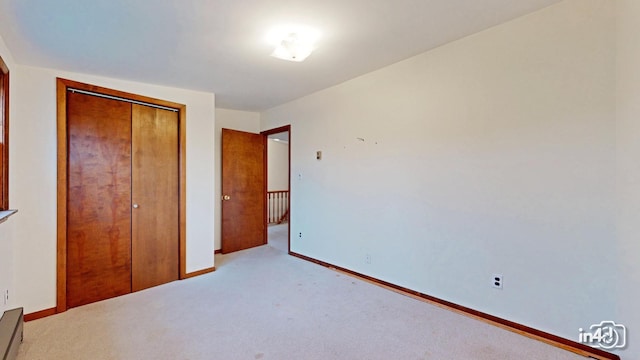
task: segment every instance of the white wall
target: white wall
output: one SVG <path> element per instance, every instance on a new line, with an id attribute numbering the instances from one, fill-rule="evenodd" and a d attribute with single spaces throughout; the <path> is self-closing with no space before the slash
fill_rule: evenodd
<path id="1" fill-rule="evenodd" d="M 214 110 L 216 114 L 215 135 L 215 171 L 216 175 L 215 196 L 215 217 L 214 221 L 215 225 L 215 250 L 221 249 L 221 235 L 220 231 L 221 217 L 221 172 L 221 129 L 223 128 L 248 132 L 255 133 L 260 133 L 260 114 L 255 112 L 250 112 L 218 108 Z"/>
<path id="2" fill-rule="evenodd" d="M 20 215 L 15 215 L 0 225 L 0 314 L 6 310 L 15 307 L 15 288 L 14 284 L 15 266 L 13 258 L 15 235 L 15 217 Z M 16 67 L 13 58 L 2 37 L 0 37 L 0 55 L 9 69 L 10 77 L 10 111 L 9 120 L 11 129 L 15 121 L 13 105 L 15 101 L 13 95 L 13 81 L 14 71 Z M 13 201 L 13 185 L 15 181 L 15 176 L 9 179 L 10 194 L 9 199 L 9 206 L 15 207 Z M 10 150 L 10 175 L 16 166 L 13 160 L 14 155 Z M 5 305 L 3 297 L 6 290 L 9 290 L 9 302 Z"/>
<path id="3" fill-rule="evenodd" d="M 640 333 L 640 312 L 638 308 L 640 301 L 640 191 L 640 44 L 637 39 L 640 32 L 640 3 L 636 0 L 618 0 L 617 5 L 617 115 L 617 125 L 618 225 L 618 247 L 619 255 L 618 284 L 618 320 L 626 325 L 632 337 L 628 348 L 624 353 L 626 359 L 640 359 L 640 337 L 636 334 Z"/>
<path id="4" fill-rule="evenodd" d="M 614 2 L 607 0 L 570 0 L 262 113 L 262 129 L 291 124 L 295 140 L 292 144 L 292 233 L 303 232 L 303 238 L 291 238 L 292 251 L 577 341 L 579 328 L 614 317 L 616 265 L 615 240 L 615 41 Z M 490 288 L 492 273 L 504 274 L 504 290 Z M 315 160 L 315 150 L 323 150 L 323 160 Z M 365 254 L 371 255 L 371 264 L 365 263 Z"/>
<path id="5" fill-rule="evenodd" d="M 268 176 L 267 183 L 268 191 L 288 190 L 289 184 L 289 149 L 288 144 L 269 139 L 267 143 L 267 150 L 268 154 L 267 163 L 267 168 Z"/>
<path id="6" fill-rule="evenodd" d="M 12 74 L 12 84 L 13 114 L 11 126 L 12 205 L 21 211 L 11 221 L 15 221 L 15 254 L 16 302 L 24 307 L 27 313 L 54 307 L 56 303 L 56 108 L 56 76 L 124 91 L 186 104 L 187 108 L 187 200 L 187 273 L 213 267 L 213 250 L 214 226 L 211 221 L 214 215 L 214 131 L 214 119 L 215 99 L 213 94 L 157 86 L 40 68 L 18 66 Z"/>

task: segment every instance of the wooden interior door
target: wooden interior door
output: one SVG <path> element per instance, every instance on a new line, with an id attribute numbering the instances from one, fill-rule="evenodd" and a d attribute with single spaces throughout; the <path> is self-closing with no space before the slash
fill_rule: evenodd
<path id="1" fill-rule="evenodd" d="M 132 290 L 137 291 L 179 279 L 179 202 L 178 113 L 172 111 L 134 104 L 132 108 L 132 237 L 131 245 L 132 253 Z"/>
<path id="2" fill-rule="evenodd" d="M 222 178 L 221 245 L 222 254 L 266 244 L 266 178 L 265 139 L 262 135 L 226 129 L 222 129 L 222 170 Z"/>
<path id="3" fill-rule="evenodd" d="M 82 305 L 131 292 L 131 104 L 82 94 L 69 92 L 67 96 L 68 145 L 67 263 L 67 306 L 72 307 Z"/>
<path id="4" fill-rule="evenodd" d="M 179 278 L 180 234 L 179 116 L 176 112 L 75 92 L 67 92 L 68 188 L 66 254 L 66 306 L 71 307 L 83 305 L 169 282 Z"/>

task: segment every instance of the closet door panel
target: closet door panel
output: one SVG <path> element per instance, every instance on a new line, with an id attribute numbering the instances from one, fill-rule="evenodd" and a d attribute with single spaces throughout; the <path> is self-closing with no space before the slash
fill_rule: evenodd
<path id="1" fill-rule="evenodd" d="M 133 104 L 132 109 L 132 180 L 132 287 L 133 292 L 179 279 L 179 159 L 178 114 L 171 111 Z"/>
<path id="2" fill-rule="evenodd" d="M 67 262 L 67 307 L 73 307 L 117 296 L 131 292 L 131 119 L 131 104 L 93 96 L 69 92 L 67 96 L 68 150 Z"/>

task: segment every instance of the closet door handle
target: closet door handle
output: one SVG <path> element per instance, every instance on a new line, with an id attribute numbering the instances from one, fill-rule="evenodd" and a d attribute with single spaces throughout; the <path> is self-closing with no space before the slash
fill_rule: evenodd
<path id="1" fill-rule="evenodd" d="M 140 206 L 136 203 L 135 203 L 131 206 L 135 209 L 138 209 L 139 207 Z"/>

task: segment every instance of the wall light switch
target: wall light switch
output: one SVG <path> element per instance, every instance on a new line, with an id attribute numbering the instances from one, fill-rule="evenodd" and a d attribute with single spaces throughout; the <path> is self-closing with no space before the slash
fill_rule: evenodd
<path id="1" fill-rule="evenodd" d="M 317 151 L 316 154 L 316 158 L 317 160 L 321 160 L 322 158 L 322 151 Z"/>

